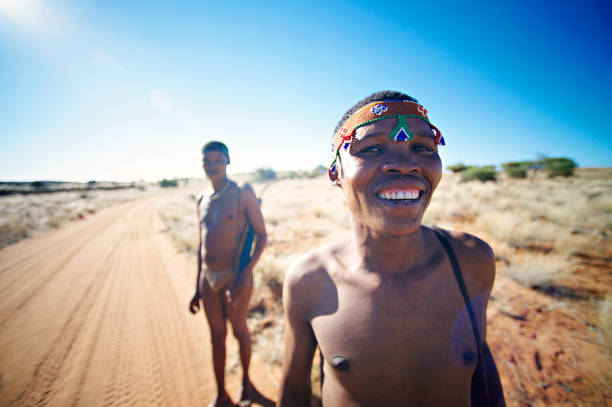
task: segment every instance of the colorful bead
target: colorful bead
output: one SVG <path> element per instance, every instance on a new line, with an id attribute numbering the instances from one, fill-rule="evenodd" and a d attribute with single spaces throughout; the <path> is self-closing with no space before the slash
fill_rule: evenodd
<path id="1" fill-rule="evenodd" d="M 378 103 L 371 107 L 370 111 L 375 114 L 378 115 L 379 115 L 388 110 L 387 106 L 385 104 L 381 103 Z"/>

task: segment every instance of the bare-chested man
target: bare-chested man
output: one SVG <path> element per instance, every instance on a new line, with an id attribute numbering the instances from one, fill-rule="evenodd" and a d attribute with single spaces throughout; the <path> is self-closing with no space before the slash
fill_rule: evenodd
<path id="1" fill-rule="evenodd" d="M 495 274 L 494 254 L 487 244 L 474 236 L 421 226 L 422 218 L 443 173 L 437 146 L 445 143 L 438 129 L 430 123 L 425 108 L 408 95 L 388 91 L 374 94 L 359 102 L 347 112 L 337 126 L 333 141 L 335 158 L 329 172 L 333 182 L 342 189 L 352 220 L 352 232 L 349 237 L 304 256 L 291 267 L 285 278 L 283 297 L 286 322 L 285 357 L 278 406 L 310 406 L 310 370 L 316 345 L 320 348 L 323 358 L 322 403 L 326 407 L 375 406 L 442 406 L 504 405 L 498 374 L 485 341 L 485 312 Z"/>
<path id="2" fill-rule="evenodd" d="M 200 238 L 198 254 L 198 270 L 196 282 L 196 290 L 189 307 L 191 313 L 196 313 L 199 308 L 201 299 L 210 328 L 215 379 L 217 384 L 217 395 L 211 406 L 234 406 L 225 389 L 224 372 L 226 353 L 226 319 L 230 321 L 234 335 L 239 342 L 241 363 L 243 370 L 243 387 L 240 398 L 243 403 L 248 405 L 254 389 L 249 380 L 249 366 L 251 354 L 251 341 L 246 322 L 248 308 L 253 286 L 253 268 L 262 253 L 267 237 L 263 217 L 256 197 L 252 188 L 248 185 L 241 187 L 226 177 L 226 167 L 230 162 L 227 146 L 221 142 L 213 141 L 205 144 L 202 150 L 204 171 L 212 183 L 214 191 L 204 192 L 199 195 L 197 210 L 200 228 Z M 255 246 L 252 256 L 244 268 L 238 273 L 240 256 L 249 224 L 253 227 L 255 238 Z"/>

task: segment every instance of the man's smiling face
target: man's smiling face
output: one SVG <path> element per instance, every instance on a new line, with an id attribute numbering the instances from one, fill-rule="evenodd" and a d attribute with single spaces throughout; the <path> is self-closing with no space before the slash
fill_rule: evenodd
<path id="1" fill-rule="evenodd" d="M 424 212 L 430 201 L 431 197 L 441 178 L 442 167 L 433 133 L 430 127 L 425 121 L 415 118 L 408 118 L 407 123 L 414 136 L 410 141 L 392 141 L 388 134 L 397 126 L 397 118 L 391 117 L 358 128 L 348 150 L 341 149 L 340 154 L 341 165 L 340 182 L 353 217 L 356 222 L 375 232 L 393 235 L 402 235 L 414 233 L 420 225 Z"/>

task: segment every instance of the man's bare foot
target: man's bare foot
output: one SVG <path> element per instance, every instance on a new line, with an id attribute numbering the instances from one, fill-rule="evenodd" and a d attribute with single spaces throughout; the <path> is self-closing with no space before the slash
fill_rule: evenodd
<path id="1" fill-rule="evenodd" d="M 233 407 L 235 406 L 228 394 L 224 391 L 222 393 L 218 394 L 217 395 L 209 405 L 209 407 Z"/>
<path id="2" fill-rule="evenodd" d="M 252 402 L 252 386 L 250 382 L 246 381 L 243 385 L 241 392 L 240 399 L 238 406 L 241 407 L 247 407 L 251 406 Z"/>

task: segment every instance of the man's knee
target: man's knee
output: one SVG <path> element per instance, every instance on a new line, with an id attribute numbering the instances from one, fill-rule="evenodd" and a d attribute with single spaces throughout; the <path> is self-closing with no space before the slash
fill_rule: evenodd
<path id="1" fill-rule="evenodd" d="M 233 335 L 235 338 L 239 340 L 243 338 L 248 338 L 249 336 L 248 325 L 247 327 L 246 320 L 245 322 L 240 324 L 232 325 L 232 329 Z"/>
<path id="2" fill-rule="evenodd" d="M 224 344 L 226 339 L 227 333 L 227 328 L 223 326 L 224 327 L 212 328 L 211 329 L 211 341 L 213 345 Z"/>

